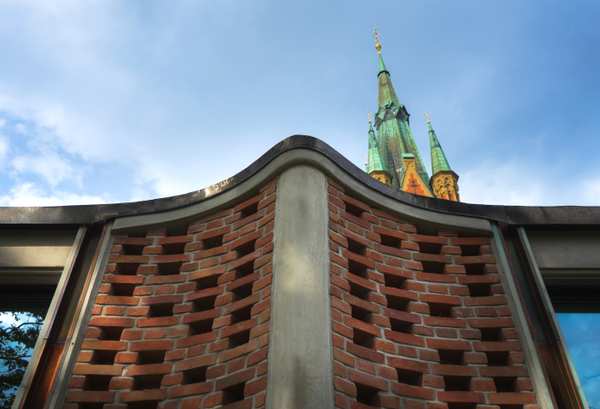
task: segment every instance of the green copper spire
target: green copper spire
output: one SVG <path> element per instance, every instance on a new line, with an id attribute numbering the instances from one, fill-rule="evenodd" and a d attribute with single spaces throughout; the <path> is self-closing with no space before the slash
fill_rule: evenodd
<path id="1" fill-rule="evenodd" d="M 376 138 L 371 119 L 371 115 L 369 113 L 368 148 L 368 154 L 367 173 L 371 174 L 373 172 L 385 172 L 386 170 L 383 162 L 381 158 L 381 154 L 379 149 L 379 145 Z"/>
<path id="2" fill-rule="evenodd" d="M 431 124 L 431 119 L 429 115 L 425 113 L 426 122 L 428 129 L 430 147 L 431 153 L 432 175 L 434 175 L 442 171 L 451 171 L 451 168 L 435 132 Z"/>
<path id="3" fill-rule="evenodd" d="M 403 178 L 404 173 L 402 156 L 406 153 L 414 155 L 418 173 L 425 184 L 429 184 L 429 177 L 424 167 L 409 125 L 409 114 L 404 106 L 398 99 L 391 81 L 390 73 L 386 68 L 381 54 L 382 46 L 379 35 L 375 30 L 375 46 L 378 56 L 378 108 L 375 119 L 375 126 L 377 134 L 377 139 L 384 164 L 391 172 L 394 186 L 399 187 Z"/>
<path id="4" fill-rule="evenodd" d="M 398 108 L 403 107 L 400 103 L 397 97 L 391 81 L 390 75 L 385 66 L 381 52 L 382 46 L 378 32 L 374 30 L 375 46 L 377 51 L 378 61 L 378 81 L 379 95 L 378 99 L 379 111 L 388 107 L 394 106 Z"/>

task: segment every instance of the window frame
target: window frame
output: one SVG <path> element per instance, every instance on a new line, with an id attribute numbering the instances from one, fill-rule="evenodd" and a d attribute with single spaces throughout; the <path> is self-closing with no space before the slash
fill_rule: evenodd
<path id="1" fill-rule="evenodd" d="M 537 333 L 545 341 L 544 345 L 550 355 L 554 356 L 556 360 L 554 363 L 544 361 L 546 376 L 549 380 L 556 399 L 561 401 L 563 406 L 567 401 L 571 408 L 589 409 L 575 366 L 570 357 L 566 343 L 556 316 L 557 305 L 561 308 L 573 308 L 574 303 L 567 300 L 554 300 L 558 303 L 554 304 L 547 287 L 552 286 L 557 289 L 570 287 L 570 291 L 577 288 L 584 288 L 591 278 L 600 283 L 600 271 L 588 275 L 587 279 L 578 279 L 572 275 L 571 280 L 567 281 L 558 275 L 543 274 L 536 258 L 536 254 L 526 228 L 522 226 L 516 228 L 512 244 L 518 247 L 513 255 L 519 257 L 523 268 L 524 281 L 528 284 L 528 292 L 524 284 L 520 290 L 525 292 L 521 297 L 530 297 L 534 299 L 530 306 L 535 306 L 536 312 L 530 311 L 530 315 L 538 316 L 537 322 L 529 318 L 530 325 L 537 325 Z M 560 232 L 561 229 L 553 228 L 551 232 Z M 577 284 L 573 285 L 572 279 L 577 280 Z M 565 232 L 575 230 L 564 228 Z M 537 229 L 537 232 L 550 229 Z M 561 270 L 563 273 L 568 270 Z"/>

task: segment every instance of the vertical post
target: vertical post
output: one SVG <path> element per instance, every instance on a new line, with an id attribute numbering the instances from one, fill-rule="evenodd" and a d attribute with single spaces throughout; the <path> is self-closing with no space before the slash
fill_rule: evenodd
<path id="1" fill-rule="evenodd" d="M 270 339 L 267 402 L 266 409 L 328 409 L 334 407 L 330 304 L 329 295 L 329 263 L 327 181 L 324 174 L 312 167 L 303 165 L 289 168 L 278 179 L 274 234 L 274 250 L 271 316 L 272 323 Z"/>
<path id="2" fill-rule="evenodd" d="M 547 318 L 552 334 L 557 341 L 556 347 L 559 357 L 559 361 L 562 365 L 564 374 L 563 378 L 569 387 L 564 391 L 571 395 L 568 399 L 575 405 L 577 403 L 585 409 L 589 408 L 587 401 L 581 387 L 577 373 L 569 356 L 560 328 L 556 319 L 554 309 L 540 270 L 538 265 L 525 228 L 519 227 L 517 230 L 519 239 L 523 247 L 526 259 L 533 278 L 535 288 L 539 295 L 543 309 L 543 313 Z"/>
<path id="3" fill-rule="evenodd" d="M 47 348 L 51 330 L 54 326 L 55 320 L 63 318 L 57 316 L 61 304 L 75 264 L 76 260 L 81 248 L 87 229 L 86 227 L 79 227 L 66 260 L 58 283 L 47 312 L 29 363 L 12 407 L 19 409 L 24 408 L 26 400 L 39 365 Z"/>
<path id="4" fill-rule="evenodd" d="M 515 326 L 520 335 L 523 345 L 523 350 L 530 374 L 531 380 L 533 384 L 540 407 L 546 409 L 550 409 L 555 407 L 553 401 L 542 367 L 527 321 L 522 303 L 521 303 L 516 285 L 504 248 L 504 241 L 499 228 L 495 223 L 491 223 L 494 239 L 493 244 L 501 274 L 500 275 L 503 285 L 506 290 L 506 297 L 513 316 L 515 320 Z"/>
<path id="5" fill-rule="evenodd" d="M 89 271 L 83 271 L 83 274 L 87 274 L 86 282 L 80 295 L 80 300 L 73 324 L 73 331 L 71 335 L 68 339 L 58 368 L 53 390 L 44 405 L 44 409 L 57 409 L 63 406 L 69 377 L 75 362 L 86 328 L 86 324 L 90 317 L 96 295 L 101 282 L 108 258 L 111 242 L 112 220 L 103 226 L 99 241 L 97 245 Z"/>

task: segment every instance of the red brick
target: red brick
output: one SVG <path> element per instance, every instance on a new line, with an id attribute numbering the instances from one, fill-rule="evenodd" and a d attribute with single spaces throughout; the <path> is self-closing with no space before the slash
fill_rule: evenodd
<path id="1" fill-rule="evenodd" d="M 438 400 L 449 402 L 479 403 L 484 403 L 484 395 L 478 392 L 458 391 L 439 391 L 438 394 Z"/>
<path id="2" fill-rule="evenodd" d="M 89 364 L 79 363 L 75 365 L 73 373 L 77 375 L 107 375 L 120 376 L 123 369 L 123 365 L 95 365 Z"/>
<path id="3" fill-rule="evenodd" d="M 435 399 L 435 391 L 431 389 L 399 383 L 392 384 L 392 391 L 396 394 L 402 396 L 410 397 L 427 400 L 431 400 Z"/>
<path id="4" fill-rule="evenodd" d="M 428 370 L 428 364 L 422 362 L 394 357 L 388 357 L 387 361 L 389 365 L 395 368 L 407 369 L 423 373 Z"/>
<path id="5" fill-rule="evenodd" d="M 114 398 L 114 392 L 104 391 L 78 391 L 72 390 L 67 392 L 67 401 L 76 402 L 112 402 Z"/>
<path id="6" fill-rule="evenodd" d="M 160 364 L 133 365 L 128 366 L 126 370 L 126 375 L 129 376 L 145 375 L 160 374 L 165 374 L 171 372 L 172 365 L 168 363 L 164 363 Z"/>
<path id="7" fill-rule="evenodd" d="M 420 294 L 420 301 L 430 303 L 437 303 L 453 305 L 461 305 L 460 297 L 444 295 L 436 294 Z"/>
<path id="8" fill-rule="evenodd" d="M 146 340 L 141 342 L 134 342 L 130 343 L 130 350 L 133 351 L 158 350 L 168 350 L 173 348 L 173 341 L 169 340 L 164 340 L 150 341 Z"/>
<path id="9" fill-rule="evenodd" d="M 174 316 L 167 316 L 163 317 L 156 317 L 139 319 L 137 322 L 137 326 L 142 328 L 147 327 L 159 327 L 172 326 L 178 324 L 178 317 Z"/>
<path id="10" fill-rule="evenodd" d="M 384 362 L 384 355 L 374 350 L 357 345 L 352 343 L 348 343 L 347 347 L 347 351 L 359 357 L 373 361 L 373 362 L 382 363 Z"/>
<path id="11" fill-rule="evenodd" d="M 174 368 L 175 371 L 182 371 L 198 367 L 213 365 L 216 361 L 216 355 L 203 355 L 195 358 L 190 358 L 182 361 L 176 362 Z"/>
<path id="12" fill-rule="evenodd" d="M 262 377 L 255 381 L 250 382 L 245 385 L 245 389 L 244 392 L 245 396 L 249 396 L 254 395 L 262 391 L 266 390 L 267 384 L 267 379 L 266 377 Z"/>
<path id="13" fill-rule="evenodd" d="M 147 297 L 143 298 L 142 304 L 148 305 L 159 304 L 171 304 L 180 303 L 184 300 L 182 295 L 158 295 L 160 296 Z"/>
<path id="14" fill-rule="evenodd" d="M 133 326 L 133 321 L 131 318 L 103 317 L 92 317 L 90 320 L 89 325 L 93 326 L 108 327 L 120 327 L 129 328 Z"/>
<path id="15" fill-rule="evenodd" d="M 469 343 L 465 341 L 459 340 L 430 339 L 427 340 L 427 345 L 429 348 L 438 349 L 464 350 L 470 350 L 471 348 Z"/>
<path id="16" fill-rule="evenodd" d="M 212 387 L 209 383 L 194 383 L 196 384 L 191 384 L 172 387 L 168 389 L 168 398 L 176 398 L 185 396 L 196 395 L 202 395 L 207 393 L 211 391 Z"/>
<path id="17" fill-rule="evenodd" d="M 536 403 L 536 399 L 534 393 L 522 392 L 517 393 L 489 393 L 489 399 L 490 403 L 499 404 L 521 404 Z"/>
<path id="18" fill-rule="evenodd" d="M 339 377 L 335 377 L 334 380 L 334 385 L 335 389 L 345 393 L 346 394 L 350 396 L 356 396 L 356 387 L 354 383 L 347 380 Z"/>
<path id="19" fill-rule="evenodd" d="M 255 368 L 250 368 L 243 371 L 233 374 L 221 379 L 217 380 L 216 385 L 216 390 L 221 390 L 233 385 L 248 381 L 255 376 Z"/>
<path id="20" fill-rule="evenodd" d="M 373 376 L 356 371 L 350 370 L 350 380 L 353 382 L 358 383 L 372 387 L 381 390 L 387 390 L 387 382 L 384 380 L 375 376 Z"/>
<path id="21" fill-rule="evenodd" d="M 460 365 L 443 365 L 440 364 L 436 365 L 432 365 L 431 373 L 436 375 L 463 376 L 467 376 L 472 377 L 477 376 L 477 368 L 468 366 Z"/>
<path id="22" fill-rule="evenodd" d="M 150 390 L 146 389 L 146 390 L 135 391 L 125 392 L 121 392 L 120 398 L 123 402 L 144 401 L 158 400 L 162 400 L 166 398 L 166 390 L 160 389 L 156 389 Z"/>
<path id="23" fill-rule="evenodd" d="M 384 331 L 386 339 L 388 339 L 400 343 L 417 346 L 424 347 L 425 345 L 425 339 L 421 337 L 416 335 L 399 332 L 388 330 Z"/>
<path id="24" fill-rule="evenodd" d="M 105 350 L 111 350 L 120 351 L 125 350 L 127 346 L 125 342 L 118 341 L 102 340 L 84 340 L 82 344 L 82 349 Z"/>

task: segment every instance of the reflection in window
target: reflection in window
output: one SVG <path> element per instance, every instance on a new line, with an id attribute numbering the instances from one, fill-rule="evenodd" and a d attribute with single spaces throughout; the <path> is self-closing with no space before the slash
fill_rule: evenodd
<path id="1" fill-rule="evenodd" d="M 578 375 L 583 390 L 588 402 L 590 409 L 600 409 L 600 313 L 558 313 L 557 316 L 560 327 L 565 340 L 570 357 Z"/>
<path id="2" fill-rule="evenodd" d="M 40 314 L 29 312 L 12 312 L 0 312 L 0 409 L 6 409 L 10 408 L 30 358 L 41 327 L 43 318 Z"/>
<path id="3" fill-rule="evenodd" d="M 23 284 L 0 284 L 0 409 L 9 409 L 13 401 L 32 354 L 34 346 L 42 326 L 43 320 L 48 310 L 55 288 L 55 284 L 40 284 L 33 282 Z"/>

